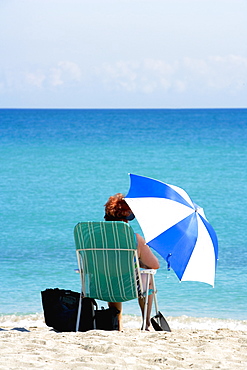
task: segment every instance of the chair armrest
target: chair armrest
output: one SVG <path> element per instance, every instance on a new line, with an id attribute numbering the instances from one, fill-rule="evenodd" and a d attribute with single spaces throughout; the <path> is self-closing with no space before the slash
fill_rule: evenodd
<path id="1" fill-rule="evenodd" d="M 139 273 L 144 274 L 148 274 L 155 275 L 157 271 L 158 270 L 150 269 L 144 269 L 139 271 L 141 272 Z"/>

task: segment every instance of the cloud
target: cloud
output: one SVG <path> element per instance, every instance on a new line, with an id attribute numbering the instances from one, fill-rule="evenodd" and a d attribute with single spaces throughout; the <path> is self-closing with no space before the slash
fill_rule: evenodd
<path id="1" fill-rule="evenodd" d="M 224 58 L 220 57 L 212 57 L 209 59 L 213 70 L 211 76 L 212 77 L 209 82 L 210 87 L 218 89 L 224 89 L 228 87 L 234 90 L 241 90 L 247 82 L 247 59 L 239 56 L 234 55 L 230 55 Z"/>
<path id="2" fill-rule="evenodd" d="M 97 68 L 97 72 L 105 86 L 111 90 L 123 90 L 131 92 L 143 92 L 148 94 L 153 92 L 161 86 L 165 89 L 169 89 L 171 76 L 175 73 L 175 68 L 163 61 L 159 60 L 147 59 L 143 61 L 120 61 L 114 64 L 104 64 L 101 68 Z"/>
<path id="3" fill-rule="evenodd" d="M 230 55 L 225 57 L 217 56 L 211 56 L 204 60 L 188 58 L 184 58 L 184 68 L 191 85 L 197 81 L 205 88 L 213 90 L 222 90 L 230 88 L 234 91 L 236 91 L 243 88 L 244 85 L 247 81 L 247 58 L 242 57 L 234 55 Z"/>
<path id="4" fill-rule="evenodd" d="M 50 86 L 54 87 L 58 87 L 62 85 L 66 86 L 75 83 L 80 83 L 82 74 L 80 67 L 76 63 L 69 61 L 60 61 L 56 65 L 45 70 L 37 70 L 29 71 L 24 73 L 24 79 L 27 85 L 38 88 L 45 88 Z"/>
<path id="5" fill-rule="evenodd" d="M 25 66 L 16 70 L 7 67 L 1 71 L 0 80 L 0 94 L 23 91 L 32 92 L 41 90 L 50 92 L 58 90 L 65 91 L 76 88 L 85 91 L 97 88 L 97 94 L 99 101 L 105 93 L 110 94 L 117 92 L 131 96 L 141 94 L 152 96 L 172 93 L 177 97 L 185 95 L 191 99 L 198 96 L 210 96 L 214 93 L 231 96 L 242 97 L 247 85 L 247 58 L 237 55 L 218 56 L 214 55 L 204 58 L 194 58 L 188 57 L 171 61 L 161 59 L 121 60 L 114 63 L 100 63 L 86 67 L 68 60 L 60 61 L 53 65 L 43 66 Z"/>
<path id="6" fill-rule="evenodd" d="M 107 89 L 146 93 L 150 94 L 156 91 L 173 91 L 179 93 L 183 93 L 187 91 L 197 91 L 202 92 L 206 90 L 222 90 L 230 88 L 233 93 L 246 87 L 247 77 L 247 58 L 235 55 L 230 55 L 224 57 L 214 56 L 203 59 L 195 58 L 185 58 L 171 62 L 167 62 L 163 60 L 147 59 L 140 62 L 120 61 L 114 64 L 110 64 L 104 65 L 98 70 L 98 74 Z"/>
<path id="7" fill-rule="evenodd" d="M 108 88 L 113 89 L 121 90 L 122 89 L 128 91 L 134 91 L 136 88 L 137 71 L 139 66 L 139 62 L 125 61 L 120 61 L 113 65 L 106 64 L 100 68 L 96 68 L 96 72 L 101 78 L 103 82 Z"/>
<path id="8" fill-rule="evenodd" d="M 57 68 L 51 68 L 49 72 L 49 80 L 50 84 L 54 87 L 59 86 L 64 84 L 64 82 L 62 78 L 62 73 L 61 69 L 56 67 Z"/>
<path id="9" fill-rule="evenodd" d="M 52 86 L 57 86 L 72 82 L 79 82 L 81 79 L 81 70 L 79 66 L 76 63 L 68 61 L 61 61 L 63 62 L 59 62 L 55 68 L 51 68 L 49 76 L 50 78 L 49 80 Z"/>
<path id="10" fill-rule="evenodd" d="M 32 92 L 41 90 L 61 88 L 62 86 L 65 88 L 80 84 L 82 77 L 81 68 L 75 63 L 71 61 L 61 61 L 53 66 L 43 67 L 23 66 L 19 66 L 18 70 L 10 67 L 2 68 L 0 75 L 0 94 L 8 93 L 23 92 Z"/>
<path id="11" fill-rule="evenodd" d="M 30 72 L 26 73 L 26 79 L 28 83 L 29 84 L 35 87 L 41 88 L 42 87 L 44 82 L 46 78 L 45 74 L 41 72 Z"/>
<path id="12" fill-rule="evenodd" d="M 68 61 L 58 62 L 58 66 L 62 72 L 67 73 L 68 73 L 71 79 L 75 81 L 80 81 L 81 77 L 81 70 L 79 66 L 76 63 Z"/>

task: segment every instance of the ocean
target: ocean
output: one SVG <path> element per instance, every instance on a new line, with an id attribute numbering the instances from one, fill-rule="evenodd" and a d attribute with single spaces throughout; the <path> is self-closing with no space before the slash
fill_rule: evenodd
<path id="1" fill-rule="evenodd" d="M 247 187 L 246 165 L 247 161 L 247 109 L 165 109 L 131 110 L 29 109 L 0 109 L 0 228 L 1 289 L 0 308 L 1 320 L 8 319 L 42 317 L 41 291 L 50 288 L 80 290 L 79 275 L 74 272 L 77 266 L 73 236 L 73 228 L 80 221 L 103 221 L 105 203 L 110 195 L 120 192 L 127 194 L 129 187 L 129 173 L 151 177 L 181 187 L 187 191 L 195 203 L 203 207 L 207 218 L 217 233 L 219 244 L 219 257 L 214 288 L 206 284 L 195 282 L 179 282 L 173 271 L 167 271 L 166 262 L 159 256 L 161 267 L 156 275 L 159 309 L 165 316 L 187 320 L 188 326 L 192 319 L 199 322 L 205 318 L 247 325 L 247 240 L 246 235 L 247 225 L 245 212 Z M 141 315 L 136 301 L 124 302 L 124 314 Z M 142 232 L 135 219 L 131 224 L 136 232 Z"/>

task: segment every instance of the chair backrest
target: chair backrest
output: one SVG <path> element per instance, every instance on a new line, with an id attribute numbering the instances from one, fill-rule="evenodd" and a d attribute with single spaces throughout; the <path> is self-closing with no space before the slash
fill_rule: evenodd
<path id="1" fill-rule="evenodd" d="M 126 222 L 115 222 L 107 221 L 105 222 L 81 222 L 75 226 L 74 233 L 79 270 L 81 274 L 82 288 L 84 296 L 111 302 L 121 302 L 137 298 L 139 294 L 138 287 L 140 283 L 139 278 L 139 266 L 137 254 L 137 242 L 132 228 Z"/>

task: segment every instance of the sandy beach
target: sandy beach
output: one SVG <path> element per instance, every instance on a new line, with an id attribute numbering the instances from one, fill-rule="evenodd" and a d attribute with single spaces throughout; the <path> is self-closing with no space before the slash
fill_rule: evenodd
<path id="1" fill-rule="evenodd" d="M 4 326 L 4 322 L 1 322 L 0 333 L 0 352 L 1 360 L 0 369 L 25 369 L 29 368 L 66 369 L 119 369 L 194 369 L 247 369 L 247 331 L 235 330 L 224 328 L 212 330 L 202 329 L 173 329 L 171 333 L 165 332 L 142 332 L 134 325 L 130 323 L 130 319 L 126 315 L 123 332 L 94 330 L 83 333 L 82 332 L 58 333 L 46 326 L 11 326 Z"/>

